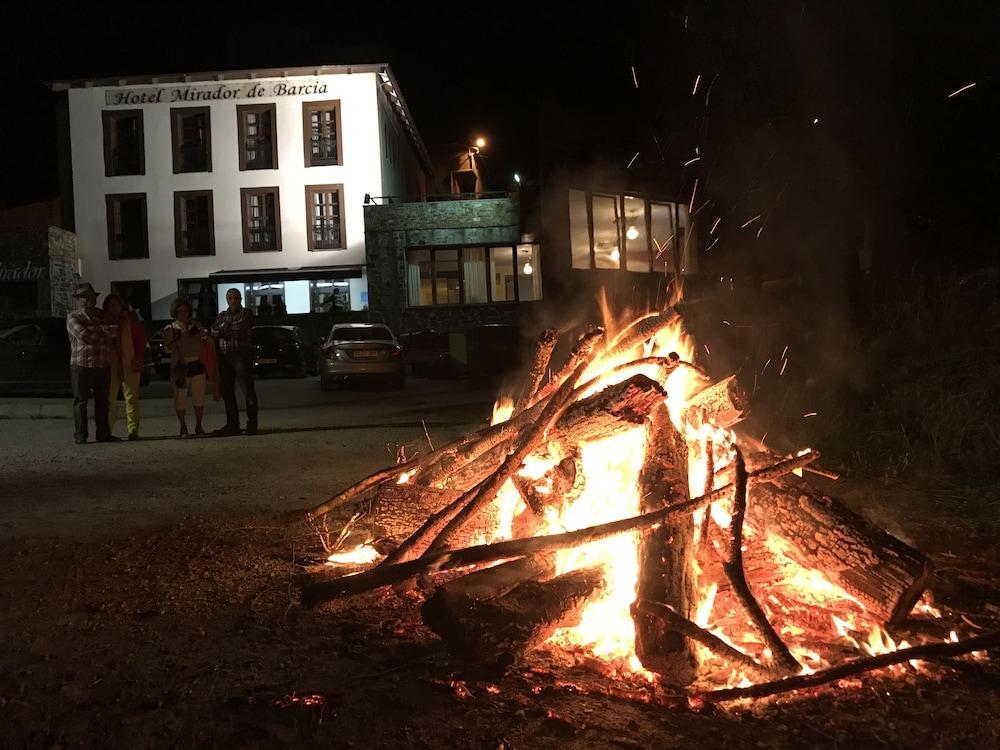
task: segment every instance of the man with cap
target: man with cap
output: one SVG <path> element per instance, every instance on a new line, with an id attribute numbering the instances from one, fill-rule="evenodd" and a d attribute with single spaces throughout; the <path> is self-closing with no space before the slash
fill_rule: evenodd
<path id="1" fill-rule="evenodd" d="M 88 399 L 93 390 L 95 406 L 96 442 L 117 442 L 118 438 L 112 437 L 109 422 L 109 394 L 111 361 L 115 354 L 118 331 L 118 325 L 107 325 L 101 312 L 96 305 L 98 295 L 90 283 L 81 283 L 76 288 L 73 295 L 76 300 L 76 309 L 67 316 L 67 325 L 71 346 L 71 378 L 74 401 L 75 440 L 77 444 L 87 443 L 88 434 Z"/>

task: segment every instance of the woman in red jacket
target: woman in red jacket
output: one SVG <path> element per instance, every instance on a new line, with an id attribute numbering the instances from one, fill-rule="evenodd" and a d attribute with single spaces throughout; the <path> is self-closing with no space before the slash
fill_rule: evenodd
<path id="1" fill-rule="evenodd" d="M 115 354 L 112 358 L 110 370 L 109 411 L 109 425 L 112 431 L 116 420 L 118 390 L 120 385 L 125 401 L 129 440 L 137 440 L 140 420 L 139 399 L 140 380 L 144 362 L 146 339 L 144 328 L 134 314 L 126 310 L 121 298 L 115 294 L 108 294 L 103 304 L 104 315 L 107 323 L 118 325 L 119 332 Z"/>

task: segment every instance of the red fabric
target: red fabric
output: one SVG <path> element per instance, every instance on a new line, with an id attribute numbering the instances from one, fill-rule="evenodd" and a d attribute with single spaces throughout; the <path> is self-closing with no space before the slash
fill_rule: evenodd
<path id="1" fill-rule="evenodd" d="M 219 372 L 214 339 L 210 336 L 201 342 L 200 359 L 206 369 L 207 380 L 215 384 L 219 384 Z"/>

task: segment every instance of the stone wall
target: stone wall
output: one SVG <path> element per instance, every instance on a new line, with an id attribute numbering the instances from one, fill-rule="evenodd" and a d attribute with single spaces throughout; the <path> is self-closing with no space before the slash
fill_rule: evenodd
<path id="1" fill-rule="evenodd" d="M 61 317 L 66 315 L 72 307 L 72 290 L 79 281 L 76 237 L 71 231 L 50 227 L 0 232 L 0 294 L 3 294 L 3 285 L 9 283 L 25 284 L 35 282 L 37 304 L 34 309 L 16 311 L 20 317 Z"/>
<path id="2" fill-rule="evenodd" d="M 399 332 L 431 328 L 448 333 L 469 331 L 481 325 L 517 325 L 519 317 L 518 305 L 510 304 L 462 305 L 427 308 L 408 308 L 407 301 L 405 255 L 408 248 L 427 246 L 478 246 L 519 242 L 520 236 L 518 202 L 510 198 L 464 200 L 365 206 L 367 271 L 370 310 Z"/>
<path id="3" fill-rule="evenodd" d="M 48 231 L 49 286 L 49 298 L 50 314 L 54 317 L 66 316 L 74 307 L 72 293 L 81 280 L 79 273 L 79 259 L 77 251 L 77 238 L 74 233 L 55 227 L 49 226 Z"/>

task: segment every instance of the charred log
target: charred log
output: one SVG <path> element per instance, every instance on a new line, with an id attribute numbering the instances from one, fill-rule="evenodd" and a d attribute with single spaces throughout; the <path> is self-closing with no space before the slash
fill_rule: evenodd
<path id="1" fill-rule="evenodd" d="M 819 570 L 834 583 L 856 598 L 871 612 L 890 625 L 898 624 L 906 617 L 929 584 L 931 577 L 930 563 L 924 555 L 851 511 L 839 502 L 793 477 L 788 477 L 777 484 L 756 484 L 752 486 L 747 521 L 759 534 L 776 536 L 784 542 L 783 551 L 797 563 L 806 568 Z"/>
<path id="2" fill-rule="evenodd" d="M 664 603 L 688 620 L 696 604 L 695 560 L 693 546 L 693 518 L 688 515 L 672 519 L 644 536 L 639 543 L 638 599 Z M 687 466 L 687 445 L 671 422 L 666 406 L 662 405 L 651 415 L 644 463 L 639 478 L 640 511 L 646 513 L 679 503 L 688 497 Z M 641 608 L 633 609 L 636 654 L 645 668 L 658 674 L 665 683 L 675 686 L 689 685 L 696 678 L 697 662 L 692 642 L 662 619 Z"/>
<path id="3" fill-rule="evenodd" d="M 544 642 L 559 628 L 578 624 L 579 616 L 587 602 L 604 588 L 604 574 L 601 567 L 569 572 L 546 582 L 530 580 L 520 584 L 507 594 L 495 599 L 478 602 L 463 596 L 451 601 L 451 606 L 431 607 L 431 599 L 421 608 L 424 621 L 442 640 L 450 652 L 459 658 L 498 666 L 504 668 L 516 662 L 527 652 Z"/>
<path id="4" fill-rule="evenodd" d="M 701 420 L 723 429 L 731 427 L 743 419 L 748 412 L 749 398 L 746 392 L 739 384 L 733 375 L 698 392 L 690 400 L 684 414 L 686 420 L 697 421 L 700 415 Z"/>
<path id="5" fill-rule="evenodd" d="M 663 401 L 664 392 L 659 384 L 641 374 L 611 386 L 589 397 L 571 404 L 546 436 L 546 440 L 570 446 L 619 434 L 643 424 L 647 415 Z M 456 465 L 458 461 L 451 462 L 448 468 L 422 478 L 424 482 L 437 482 L 439 486 L 454 489 L 466 489 L 479 483 L 496 471 L 510 451 L 509 442 L 502 442 L 463 466 Z"/>

